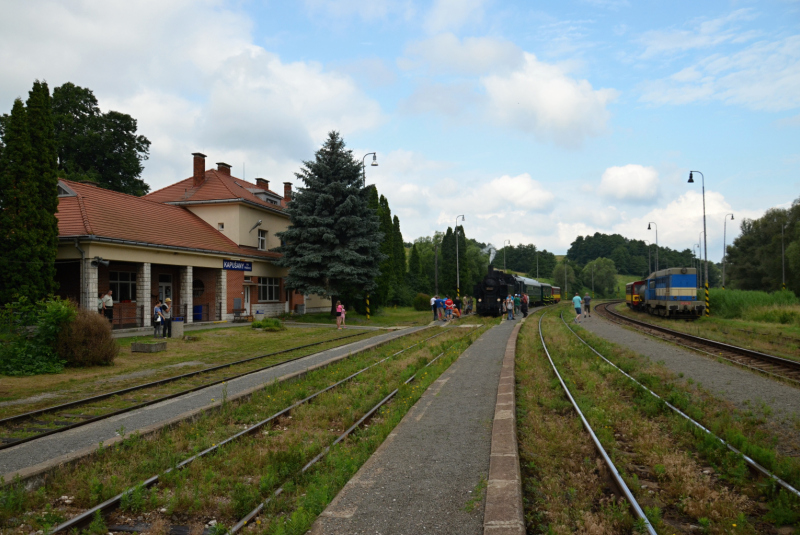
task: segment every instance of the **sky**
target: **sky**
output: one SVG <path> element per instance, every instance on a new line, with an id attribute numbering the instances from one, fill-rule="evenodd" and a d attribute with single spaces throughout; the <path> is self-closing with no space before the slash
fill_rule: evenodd
<path id="1" fill-rule="evenodd" d="M 375 150 L 379 166 L 366 168 L 367 180 L 387 197 L 407 241 L 447 229 L 463 213 L 466 236 L 496 245 L 532 243 L 562 255 L 577 236 L 603 232 L 656 242 L 682 251 L 698 243 L 703 226 L 702 181 L 687 184 L 690 169 L 704 173 L 709 259 L 721 259 L 725 214 L 735 214 L 727 226 L 728 244 L 738 233 L 742 219 L 760 217 L 768 207 L 788 207 L 800 194 L 800 0 L 714 1 L 563 0 L 559 1 L 440 0 L 155 1 L 4 0 L 0 22 L 0 111 L 9 111 L 15 97 L 26 97 L 34 79 L 46 80 L 52 88 L 68 81 L 93 90 L 103 111 L 111 109 L 131 114 L 152 144 L 142 177 L 154 190 L 192 175 L 192 152 L 205 152 L 209 162 L 229 162 L 236 177 L 267 178 L 278 192 L 282 181 L 302 185 L 294 175 L 333 129 L 339 131 L 357 158 Z"/>

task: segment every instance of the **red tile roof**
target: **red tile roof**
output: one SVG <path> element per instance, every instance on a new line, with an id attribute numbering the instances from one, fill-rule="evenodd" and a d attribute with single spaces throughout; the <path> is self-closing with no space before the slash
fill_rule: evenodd
<path id="1" fill-rule="evenodd" d="M 227 256 L 243 256 L 271 258 L 280 258 L 280 254 L 248 247 L 241 247 L 187 209 L 154 201 L 146 197 L 138 197 L 109 190 L 83 183 L 62 180 L 77 196 L 60 197 L 57 215 L 60 238 L 88 236 L 155 246 L 195 249 Z"/>
<path id="2" fill-rule="evenodd" d="M 191 177 L 146 195 L 148 199 L 162 203 L 199 203 L 205 201 L 213 201 L 226 200 L 250 202 L 274 210 L 283 211 L 282 202 L 282 196 L 270 190 L 264 190 L 257 185 L 212 169 L 205 171 L 205 180 L 197 188 L 193 184 L 194 178 Z M 270 203 L 261 199 L 249 190 L 264 191 L 277 197 L 274 199 L 282 204 L 278 205 Z"/>

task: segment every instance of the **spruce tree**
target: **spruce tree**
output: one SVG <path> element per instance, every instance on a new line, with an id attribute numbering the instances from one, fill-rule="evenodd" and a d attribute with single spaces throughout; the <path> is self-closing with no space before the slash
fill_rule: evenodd
<path id="1" fill-rule="evenodd" d="M 341 299 L 345 304 L 363 306 L 363 298 L 375 289 L 380 263 L 384 258 L 380 251 L 380 244 L 383 239 L 376 214 L 369 206 L 369 188 L 362 188 L 361 163 L 355 159 L 338 132 L 332 131 L 323 145 L 316 153 L 314 161 L 304 161 L 301 171 L 295 175 L 306 185 L 296 192 L 286 209 L 290 217 L 291 225 L 286 231 L 276 234 L 283 241 L 278 251 L 284 255 L 277 263 L 290 269 L 285 286 L 305 294 L 315 294 L 332 298 L 332 312 L 336 299 Z"/>
<path id="2" fill-rule="evenodd" d="M 58 197 L 57 154 L 54 125 L 49 89 L 46 83 L 37 80 L 29 93 L 27 104 L 27 120 L 32 152 L 32 180 L 37 190 L 35 198 L 38 215 L 36 227 L 33 231 L 35 237 L 33 246 L 36 250 L 35 258 L 31 258 L 30 275 L 40 279 L 39 284 L 43 295 L 51 294 L 57 290 L 55 265 L 58 243 L 58 221 L 55 214 L 58 208 Z"/>
<path id="3" fill-rule="evenodd" d="M 409 264 L 408 279 L 412 290 L 417 291 L 421 291 L 422 270 L 421 259 L 415 242 L 412 246 L 409 258 Z"/>
<path id="4" fill-rule="evenodd" d="M 377 289 L 376 294 L 378 299 L 377 304 L 384 305 L 390 302 L 395 297 L 396 293 L 395 283 L 394 236 L 391 213 L 387 199 L 380 194 L 378 214 L 380 222 L 380 230 L 383 235 L 383 240 L 380 244 L 380 250 L 384 257 L 379 267 L 380 273 L 377 282 Z"/>
<path id="5" fill-rule="evenodd" d="M 46 290 L 41 285 L 41 280 L 35 270 L 26 263 L 32 260 L 36 268 L 38 255 L 36 244 L 37 233 L 35 228 L 39 221 L 39 214 L 36 206 L 38 189 L 34 181 L 33 161 L 30 134 L 28 130 L 26 109 L 21 99 L 15 99 L 10 115 L 4 119 L 3 150 L 0 159 L 0 239 L 0 303 L 7 303 L 13 300 L 17 294 L 35 300 L 46 296 Z"/>
<path id="6" fill-rule="evenodd" d="M 469 288 L 469 267 L 466 254 L 467 252 L 467 241 L 465 235 L 463 226 L 459 226 L 457 229 L 457 234 L 458 246 L 457 250 L 458 254 L 458 271 L 460 279 L 456 281 L 460 283 L 460 292 L 462 296 L 471 293 L 471 288 Z"/>
<path id="7" fill-rule="evenodd" d="M 447 295 L 454 297 L 456 288 L 456 263 L 455 259 L 456 253 L 456 247 L 455 236 L 452 229 L 449 226 L 442 240 L 440 266 L 440 276 L 439 287 L 440 291 Z"/>

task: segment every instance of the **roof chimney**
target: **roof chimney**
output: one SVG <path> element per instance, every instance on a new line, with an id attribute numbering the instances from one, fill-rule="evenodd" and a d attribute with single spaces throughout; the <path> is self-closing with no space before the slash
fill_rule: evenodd
<path id="1" fill-rule="evenodd" d="M 256 183 L 257 187 L 258 187 L 265 190 L 269 190 L 269 181 L 265 179 L 261 178 L 257 178 L 255 179 Z"/>
<path id="2" fill-rule="evenodd" d="M 290 182 L 284 182 L 284 198 L 287 202 L 291 200 L 292 192 L 292 183 Z"/>
<path id="3" fill-rule="evenodd" d="M 231 171 L 230 171 L 232 166 L 226 163 L 222 162 L 217 162 L 217 170 L 223 174 L 229 176 L 231 175 Z"/>
<path id="4" fill-rule="evenodd" d="M 194 158 L 193 161 L 193 187 L 197 187 L 201 185 L 204 181 L 205 177 L 205 161 L 206 155 L 198 152 L 192 154 Z"/>

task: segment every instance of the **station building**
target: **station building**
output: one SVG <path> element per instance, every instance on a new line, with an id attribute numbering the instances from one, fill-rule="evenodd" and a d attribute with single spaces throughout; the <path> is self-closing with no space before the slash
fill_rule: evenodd
<path id="1" fill-rule="evenodd" d="M 283 196 L 272 191 L 267 180 L 259 178 L 253 183 L 231 176 L 231 165 L 219 161 L 215 169 L 206 169 L 205 155 L 194 152 L 192 177 L 141 197 L 107 190 L 88 183 L 59 180 L 59 242 L 56 268 L 60 296 L 75 300 L 83 308 L 96 309 L 99 296 L 112 289 L 114 301 L 114 328 L 149 327 L 156 299 L 172 298 L 173 316 L 182 317 L 187 322 L 231 321 L 241 317 L 261 317 L 330 310 L 330 301 L 314 296 L 304 296 L 285 288 L 286 269 L 274 264 L 281 254 L 269 250 L 281 245 L 277 233 L 289 227 L 289 218 L 284 209 L 291 196 L 291 183 L 284 183 Z"/>

